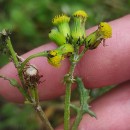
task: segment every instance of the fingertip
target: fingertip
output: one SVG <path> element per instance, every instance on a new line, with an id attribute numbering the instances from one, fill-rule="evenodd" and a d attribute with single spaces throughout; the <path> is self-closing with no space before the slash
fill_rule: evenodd
<path id="1" fill-rule="evenodd" d="M 129 79 L 130 75 L 129 70 L 130 72 L 130 61 L 127 59 L 130 59 L 130 40 L 129 36 L 130 32 L 129 23 L 130 15 L 121 18 L 109 23 L 112 25 L 113 31 L 113 35 L 111 39 L 106 40 L 106 44 L 110 45 L 106 47 L 101 46 L 103 45 L 102 44 L 96 49 L 92 51 L 88 51 L 77 66 L 76 73 L 77 75 L 82 77 L 84 82 L 86 86 L 91 88 L 94 87 L 100 87 L 113 84 L 117 84 L 127 80 Z M 43 77 L 42 81 L 46 81 L 39 85 L 39 90 L 40 98 L 43 100 L 47 99 L 51 99 L 55 97 L 57 97 L 63 94 L 65 89 L 61 81 L 69 68 L 69 64 L 68 60 L 63 61 L 62 66 L 59 68 L 55 68 L 48 64 L 47 60 L 44 58 L 40 57 L 30 61 L 30 63 L 35 65 L 38 69 L 41 75 L 43 73 Z M 8 99 L 13 101 L 23 100 L 22 96 L 21 96 L 16 88 L 12 88 L 7 81 L 0 79 L 1 86 L 0 90 L 0 94 L 7 98 Z M 9 78 L 14 78 L 18 79 L 18 75 L 15 68 L 14 68 L 12 64 L 9 64 L 0 70 L 0 74 L 2 74 L 11 77 Z M 25 58 L 32 54 L 46 50 L 48 50 L 56 48 L 55 44 L 51 43 L 51 44 L 44 45 L 33 50 L 22 56 L 25 57 Z M 10 93 L 8 95 L 8 89 Z"/>

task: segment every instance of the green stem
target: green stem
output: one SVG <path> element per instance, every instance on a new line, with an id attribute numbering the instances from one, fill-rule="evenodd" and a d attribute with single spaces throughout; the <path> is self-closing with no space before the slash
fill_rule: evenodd
<path id="1" fill-rule="evenodd" d="M 70 83 L 66 85 L 66 90 L 65 94 L 66 92 L 65 99 L 65 104 L 64 117 L 64 130 L 69 130 L 70 125 L 69 127 L 70 119 L 70 108 L 69 103 L 70 105 L 71 91 L 71 83 Z"/>
<path id="2" fill-rule="evenodd" d="M 35 88 L 34 86 L 35 97 L 36 103 L 39 104 L 39 100 L 38 91 L 37 87 L 38 87 L 37 85 Z"/>
<path id="3" fill-rule="evenodd" d="M 80 53 L 79 57 L 79 61 L 81 59 L 88 49 L 89 48 L 84 48 L 84 50 Z"/>
<path id="4" fill-rule="evenodd" d="M 4 78 L 6 80 L 10 81 L 11 84 L 19 89 L 19 90 L 23 95 L 26 98 L 32 103 L 37 113 L 41 119 L 44 124 L 45 122 L 46 128 L 47 126 L 46 130 L 53 130 L 53 128 L 49 122 L 39 103 L 39 100 L 37 87 L 33 87 L 35 88 L 34 93 L 35 98 L 33 101 L 32 99 L 28 93 L 27 87 L 26 89 L 24 82 L 23 75 L 22 73 L 21 73 L 23 69 L 27 62 L 33 58 L 41 56 L 46 56 L 48 55 L 47 51 L 38 53 L 33 55 L 32 55 L 25 60 L 21 65 L 21 68 L 19 65 L 19 61 L 18 61 L 16 52 L 15 52 L 11 43 L 10 37 L 7 37 L 6 41 L 8 49 L 9 49 L 11 55 L 16 68 L 17 68 L 19 75 L 19 77 L 21 81 L 23 88 L 16 82 L 17 81 L 13 79 L 9 79 L 3 76 L 0 76 L 0 78 Z"/>
<path id="5" fill-rule="evenodd" d="M 66 86 L 65 97 L 65 104 L 64 119 L 64 130 L 69 130 L 70 128 L 70 124 L 69 126 L 70 122 L 70 105 L 71 91 L 71 87 L 74 80 L 73 78 L 73 74 L 77 63 L 79 62 L 82 57 L 88 49 L 89 48 L 84 48 L 84 50 L 78 55 L 77 53 L 79 52 L 77 52 L 74 54 L 73 55 L 71 58 L 71 64 L 69 72 L 67 75 L 68 75 L 68 79 L 65 79 Z"/>
<path id="6" fill-rule="evenodd" d="M 46 126 L 46 130 L 54 130 L 47 118 L 40 105 L 39 104 L 35 104 L 37 105 L 34 105 L 34 107 L 37 113 L 42 121 L 45 125 Z"/>
<path id="7" fill-rule="evenodd" d="M 79 55 L 76 53 L 75 52 L 71 58 L 71 64 L 69 72 L 66 76 L 67 76 L 67 78 L 65 77 L 66 78 L 65 81 L 66 85 L 65 98 L 65 104 L 64 119 L 64 130 L 69 130 L 70 128 L 70 106 L 71 92 L 71 88 L 72 84 L 74 81 L 74 76 L 73 76 L 76 65 L 79 61 L 83 55 L 86 51 L 86 49 L 84 49 L 81 55 Z"/>
<path id="8" fill-rule="evenodd" d="M 77 115 L 72 127 L 72 130 L 77 130 L 78 127 L 83 115 L 81 110 L 79 110 L 78 112 L 77 110 Z"/>
<path id="9" fill-rule="evenodd" d="M 34 54 L 30 56 L 21 64 L 20 71 L 19 73 L 21 73 L 26 64 L 32 59 L 38 57 L 42 57 L 40 56 L 44 57 L 42 56 L 47 57 L 48 53 L 47 51 L 43 51 L 45 52 L 40 52 L 36 54 Z"/>
<path id="10" fill-rule="evenodd" d="M 11 42 L 10 37 L 7 37 L 6 41 L 8 49 L 9 49 L 13 60 L 16 67 L 17 68 L 19 64 L 17 57 L 17 55 L 12 46 Z"/>
<path id="11" fill-rule="evenodd" d="M 79 109 L 80 108 L 74 105 L 75 104 L 70 104 L 71 109 L 72 108 L 77 112 Z"/>
<path id="12" fill-rule="evenodd" d="M 44 125 L 45 123 L 46 130 L 53 130 L 53 128 L 50 123 L 48 119 L 43 111 L 39 101 L 38 91 L 38 87 L 37 83 L 34 87 L 33 85 L 33 88 L 32 88 L 34 92 L 34 107 L 36 111 L 36 112 L 40 118 L 43 123 Z"/>
<path id="13" fill-rule="evenodd" d="M 28 87 L 30 87 L 29 90 L 30 96 L 32 99 L 32 101 L 35 101 L 35 91 L 34 87 L 30 86 Z"/>
<path id="14" fill-rule="evenodd" d="M 76 63 L 78 62 L 72 62 L 71 65 L 69 73 L 67 75 L 67 79 L 65 80 L 66 86 L 65 99 L 65 103 L 64 118 L 64 130 L 69 130 L 70 128 L 70 105 L 71 91 L 71 87 L 74 80 L 73 77 L 74 70 L 76 66 Z"/>
<path id="15" fill-rule="evenodd" d="M 7 46 L 9 50 L 13 60 L 13 62 L 16 68 L 17 68 L 18 72 L 21 71 L 19 70 L 19 62 L 17 58 L 17 55 L 16 52 L 14 50 L 12 45 L 10 37 L 7 37 L 6 42 L 7 43 Z M 26 95 L 26 98 L 28 98 L 29 102 L 31 99 L 26 90 L 26 88 L 24 87 L 24 81 L 23 81 L 23 77 L 22 74 L 19 74 L 19 77 L 21 81 L 23 88 L 21 87 L 21 88 L 18 88 L 20 91 L 23 91 L 24 95 Z M 23 90 L 22 90 L 23 89 Z"/>

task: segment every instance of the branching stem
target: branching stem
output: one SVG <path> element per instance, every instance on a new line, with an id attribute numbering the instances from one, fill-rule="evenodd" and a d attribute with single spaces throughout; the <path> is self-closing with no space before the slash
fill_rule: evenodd
<path id="1" fill-rule="evenodd" d="M 85 49 L 79 54 L 78 55 L 78 51 L 71 56 L 73 57 L 70 57 L 71 66 L 70 67 L 69 73 L 65 76 L 64 80 L 66 85 L 65 98 L 65 104 L 64 119 L 64 130 L 69 130 L 70 128 L 70 107 L 71 91 L 71 87 L 75 80 L 74 77 L 74 71 L 77 64 L 83 56 L 88 49 L 87 48 L 83 48 Z M 80 120 L 79 117 L 82 117 L 81 113 L 77 115 L 79 120 Z M 77 129 L 77 126 L 76 127 Z"/>
<path id="2" fill-rule="evenodd" d="M 46 129 L 47 130 L 54 130 L 47 118 L 40 105 L 36 103 L 35 105 L 34 103 L 34 108 L 36 111 L 36 112 L 39 116 L 43 123 L 44 125 L 45 123 Z"/>
<path id="3" fill-rule="evenodd" d="M 16 52 L 14 50 L 11 42 L 10 37 L 7 37 L 6 39 L 7 47 L 9 50 L 14 64 L 18 71 L 19 77 L 21 81 L 22 85 L 21 87 L 20 83 L 19 85 L 16 80 L 7 78 L 3 76 L 0 76 L 0 78 L 4 78 L 4 79 L 9 81 L 11 84 L 12 85 L 18 88 L 19 90 L 23 95 L 30 103 L 31 104 L 32 104 L 40 118 L 45 125 L 46 126 L 46 130 L 53 130 L 53 128 L 45 115 L 45 114 L 42 109 L 39 102 L 38 91 L 37 86 L 38 85 L 34 86 L 34 99 L 32 99 L 32 98 L 29 94 L 27 89 L 24 83 L 24 79 L 23 76 L 22 71 L 25 66 L 29 61 L 30 60 L 36 57 L 44 56 L 46 57 L 48 53 L 47 52 L 47 51 L 42 52 L 32 55 L 25 60 L 22 64 L 19 63 Z"/>
<path id="4" fill-rule="evenodd" d="M 69 126 L 70 122 L 70 106 L 71 92 L 71 87 L 73 82 L 74 84 L 74 76 L 73 76 L 75 68 L 77 63 L 76 58 L 77 60 L 77 56 L 75 53 L 74 56 L 73 56 L 70 68 L 69 73 L 66 75 L 64 80 L 65 80 L 66 87 L 65 96 L 65 103 L 64 118 L 64 130 L 69 130 L 70 128 L 70 124 Z"/>
<path id="5" fill-rule="evenodd" d="M 87 113 L 91 116 L 96 118 L 96 116 L 94 112 L 90 110 L 89 103 L 89 98 L 90 100 L 89 93 L 90 91 L 87 89 L 85 87 L 83 83 L 81 78 L 77 77 L 75 78 L 78 86 L 78 90 L 80 98 L 80 106 L 81 107 L 77 108 L 77 115 L 75 120 L 72 126 L 72 130 L 77 130 L 77 129 L 82 118 L 83 114 Z"/>
<path id="6" fill-rule="evenodd" d="M 19 73 L 21 73 L 21 72 L 27 63 L 32 59 L 38 57 L 47 57 L 48 54 L 47 51 L 43 51 L 45 52 L 40 52 L 36 54 L 34 54 L 30 56 L 21 64 L 20 71 Z"/>
<path id="7" fill-rule="evenodd" d="M 38 90 L 38 86 L 37 85 L 33 87 L 34 89 L 35 98 L 34 101 L 33 105 L 37 114 L 38 114 L 40 118 L 43 123 L 44 125 L 45 123 L 46 130 L 54 130 L 50 123 L 43 110 L 42 109 L 42 108 L 39 101 Z"/>
<path id="8" fill-rule="evenodd" d="M 19 63 L 17 57 L 17 55 L 12 46 L 11 42 L 10 37 L 7 37 L 6 41 L 7 45 L 8 48 L 10 52 L 14 63 L 16 68 L 18 67 Z"/>

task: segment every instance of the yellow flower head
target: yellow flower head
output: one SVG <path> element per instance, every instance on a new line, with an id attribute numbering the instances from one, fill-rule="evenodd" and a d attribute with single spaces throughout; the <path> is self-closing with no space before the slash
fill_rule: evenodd
<path id="1" fill-rule="evenodd" d="M 102 35 L 104 39 L 110 38 L 112 35 L 112 30 L 111 26 L 107 23 L 105 22 L 101 22 L 99 25 L 98 29 L 100 34 Z"/>
<path id="2" fill-rule="evenodd" d="M 68 23 L 70 21 L 70 17 L 67 16 L 63 14 L 62 15 L 58 15 L 53 18 L 52 22 L 54 25 L 58 25 L 58 24 L 66 22 Z"/>
<path id="3" fill-rule="evenodd" d="M 56 50 L 52 50 L 50 51 L 49 52 L 48 57 L 48 61 L 51 65 L 55 67 L 59 67 L 61 63 L 61 62 L 64 58 L 63 55 L 57 53 L 59 52 Z"/>
<path id="4" fill-rule="evenodd" d="M 73 15 L 75 17 L 80 17 L 87 18 L 88 16 L 86 12 L 82 10 L 78 10 L 80 11 L 76 11 Z"/>
<path id="5" fill-rule="evenodd" d="M 49 54 L 52 56 L 56 56 L 58 52 L 57 50 L 51 50 Z"/>

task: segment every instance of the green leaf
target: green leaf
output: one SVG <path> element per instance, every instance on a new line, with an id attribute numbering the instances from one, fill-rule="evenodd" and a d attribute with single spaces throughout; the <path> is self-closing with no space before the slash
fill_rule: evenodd
<path id="1" fill-rule="evenodd" d="M 90 95 L 89 97 L 90 91 L 91 90 L 86 89 L 81 79 L 82 78 L 76 77 L 76 81 L 78 85 L 78 88 L 80 99 L 81 110 L 79 110 L 83 113 L 82 114 L 88 113 L 91 117 L 92 116 L 96 118 L 96 114 L 91 110 L 90 109 L 89 103 Z"/>

